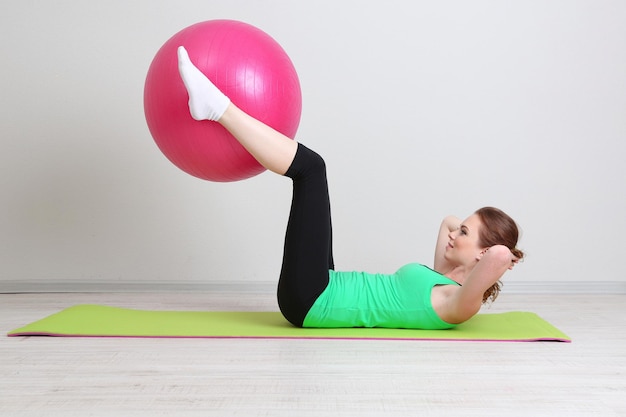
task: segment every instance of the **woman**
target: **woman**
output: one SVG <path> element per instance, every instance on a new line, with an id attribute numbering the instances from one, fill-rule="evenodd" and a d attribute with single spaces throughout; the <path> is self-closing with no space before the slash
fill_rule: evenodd
<path id="1" fill-rule="evenodd" d="M 291 178 L 293 182 L 293 199 L 286 233 L 283 262 L 278 287 L 278 304 L 285 318 L 297 327 L 379 327 L 441 329 L 450 328 L 471 318 L 489 298 L 495 299 L 499 290 L 499 278 L 524 256 L 517 248 L 518 230 L 514 221 L 500 210 L 488 207 L 479 210 L 464 221 L 451 216 L 442 222 L 435 252 L 434 270 L 419 264 L 408 264 L 391 275 L 334 271 L 332 251 L 332 230 L 325 162 L 319 155 L 248 115 L 238 108 L 201 73 L 191 62 L 184 47 L 178 49 L 179 71 L 189 95 L 189 108 L 193 119 L 219 122 L 268 170 Z"/>

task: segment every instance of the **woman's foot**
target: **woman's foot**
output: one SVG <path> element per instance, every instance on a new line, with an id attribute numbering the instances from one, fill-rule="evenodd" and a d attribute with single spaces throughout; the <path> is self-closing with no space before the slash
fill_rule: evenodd
<path id="1" fill-rule="evenodd" d="M 178 62 L 180 75 L 186 87 L 189 97 L 189 107 L 191 115 L 195 120 L 209 120 L 216 121 L 226 128 L 257 161 L 267 169 L 282 175 L 286 172 L 294 159 L 297 148 L 297 143 L 267 125 L 252 117 L 234 105 L 230 105 L 230 99 L 226 96 L 192 63 L 184 46 L 179 46 L 178 51 Z"/>
<path id="2" fill-rule="evenodd" d="M 207 120 L 218 121 L 226 110 L 231 100 L 221 92 L 191 61 L 186 50 L 183 46 L 179 46 L 178 51 L 178 62 L 179 72 L 189 96 L 189 107 L 191 115 L 195 120 Z"/>

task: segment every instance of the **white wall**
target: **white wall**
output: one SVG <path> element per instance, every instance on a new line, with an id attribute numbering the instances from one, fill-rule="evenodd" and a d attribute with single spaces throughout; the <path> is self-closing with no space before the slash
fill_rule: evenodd
<path id="1" fill-rule="evenodd" d="M 34 289 L 57 283 L 121 285 L 132 283 L 198 283 L 232 281 L 265 282 L 275 280 L 279 270 L 283 236 L 290 198 L 290 181 L 266 173 L 245 182 L 222 184 L 205 182 L 186 175 L 168 162 L 151 139 L 142 112 L 143 79 L 155 52 L 173 34 L 192 23 L 218 18 L 239 19 L 260 27 L 281 43 L 297 66 L 303 89 L 303 118 L 297 138 L 327 158 L 332 195 L 337 267 L 390 273 L 407 261 L 430 263 L 439 220 L 446 214 L 468 215 L 482 205 L 495 205 L 510 213 L 523 227 L 522 245 L 529 258 L 505 279 L 511 283 L 523 283 L 611 281 L 623 286 L 626 279 L 620 268 L 626 231 L 624 143 L 626 132 L 626 3 L 621 1 L 454 1 L 444 2 L 374 1 L 183 1 L 159 0 L 91 2 L 69 0 L 43 2 L 17 1 L 5 3 L 0 19 L 0 139 L 3 145 L 0 154 L 0 289 L 18 285 Z"/>

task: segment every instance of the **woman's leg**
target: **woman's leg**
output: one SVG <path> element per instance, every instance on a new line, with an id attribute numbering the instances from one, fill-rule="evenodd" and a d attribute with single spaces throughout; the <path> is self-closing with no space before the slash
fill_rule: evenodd
<path id="1" fill-rule="evenodd" d="M 293 179 L 293 198 L 286 232 L 282 267 L 278 288 L 278 302 L 282 313 L 292 324 L 301 327 L 308 312 L 318 297 L 327 287 L 329 280 L 329 270 L 334 268 L 332 249 L 332 230 L 330 206 L 325 163 L 320 155 L 300 144 L 294 160 L 285 175 Z"/>
<path id="2" fill-rule="evenodd" d="M 178 52 L 179 71 L 189 95 L 189 106 L 192 117 L 197 120 L 209 120 L 216 121 L 224 126 L 263 167 L 283 176 L 292 163 L 297 147 L 297 143 L 274 129 L 251 117 L 237 107 L 220 91 L 213 84 L 206 76 L 193 65 L 184 47 L 179 47 Z"/>
<path id="3" fill-rule="evenodd" d="M 332 230 L 325 162 L 318 154 L 250 116 L 231 103 L 190 61 L 186 51 L 181 47 L 178 52 L 180 74 L 189 94 L 189 107 L 193 118 L 197 120 L 213 120 L 224 126 L 252 155 L 264 167 L 278 174 L 290 177 L 293 181 L 293 199 L 286 234 L 283 261 L 278 288 L 278 301 L 282 313 L 293 325 L 301 326 L 310 308 L 329 283 L 328 270 L 334 268 L 332 252 Z"/>

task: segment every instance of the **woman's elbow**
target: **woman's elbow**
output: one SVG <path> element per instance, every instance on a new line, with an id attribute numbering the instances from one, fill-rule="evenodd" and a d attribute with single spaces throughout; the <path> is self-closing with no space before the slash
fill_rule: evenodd
<path id="1" fill-rule="evenodd" d="M 513 261 L 513 256 L 510 249 L 503 245 L 496 245 L 489 248 L 485 254 L 482 260 L 487 260 L 495 266 L 504 267 L 508 268 Z"/>

